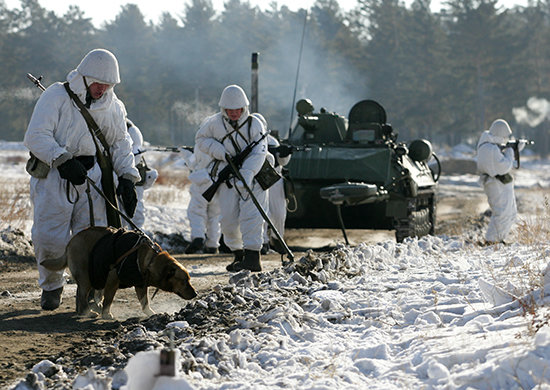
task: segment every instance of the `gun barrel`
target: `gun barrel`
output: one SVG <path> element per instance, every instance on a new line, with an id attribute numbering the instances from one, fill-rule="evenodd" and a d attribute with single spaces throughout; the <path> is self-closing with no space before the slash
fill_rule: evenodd
<path id="1" fill-rule="evenodd" d="M 189 151 L 193 152 L 195 147 L 191 146 L 175 146 L 173 147 L 153 147 L 142 151 L 142 152 L 149 151 L 171 152 L 178 153 L 183 149 Z"/>
<path id="2" fill-rule="evenodd" d="M 41 83 L 40 81 L 42 77 L 41 75 L 38 79 L 33 76 L 32 74 L 28 73 L 27 74 L 27 78 L 32 82 L 40 89 L 43 91 L 47 90 L 46 89 Z"/>
<path id="3" fill-rule="evenodd" d="M 506 145 L 508 147 L 517 147 L 517 145 L 521 142 L 525 143 L 527 145 L 534 145 L 535 143 L 535 141 L 534 140 L 524 139 L 515 139 L 507 142 Z"/>

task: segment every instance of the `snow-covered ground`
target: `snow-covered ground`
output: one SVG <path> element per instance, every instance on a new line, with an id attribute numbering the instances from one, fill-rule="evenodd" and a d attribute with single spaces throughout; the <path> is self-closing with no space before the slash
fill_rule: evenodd
<path id="1" fill-rule="evenodd" d="M 76 377 L 71 377 L 63 362 L 43 362 L 33 368 L 39 382 L 50 386 L 70 380 L 76 389 L 257 389 L 550 389 L 550 295 L 550 272 L 546 272 L 549 261 L 548 233 L 539 226 L 538 239 L 527 240 L 516 233 L 517 240 L 509 245 L 479 247 L 458 236 L 432 236 L 408 240 L 400 244 L 388 240 L 375 245 L 342 246 L 327 254 L 310 253 L 289 266 L 268 273 L 228 275 L 228 284 L 216 287 L 210 294 L 200 297 L 174 315 L 160 315 L 127 327 L 106 350 L 124 361 L 131 357 L 126 371 L 96 364 Z M 185 233 L 188 226 L 185 216 L 187 194 L 178 194 L 174 201 L 161 205 L 148 204 L 146 230 Z M 550 188 L 550 162 L 532 159 L 521 163 L 523 168 L 515 172 L 517 188 Z M 176 378 L 159 377 L 159 349 L 166 346 L 171 336 L 178 359 Z M 441 178 L 441 190 L 459 194 L 477 186 L 474 174 Z M 543 203 L 520 214 L 522 221 L 539 219 L 546 209 Z M 122 354 L 122 346 L 132 342 L 149 345 L 149 351 Z M 161 164 L 162 155 L 148 160 L 150 165 Z M 33 388 L 24 380 L 17 389 Z M 169 191 L 158 186 L 157 191 Z"/>

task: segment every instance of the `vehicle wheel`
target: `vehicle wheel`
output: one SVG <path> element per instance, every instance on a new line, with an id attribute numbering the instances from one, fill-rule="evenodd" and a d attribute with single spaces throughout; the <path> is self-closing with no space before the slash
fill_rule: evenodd
<path id="1" fill-rule="evenodd" d="M 432 196 L 426 205 L 419 206 L 417 210 L 417 200 L 411 200 L 409 206 L 409 210 L 407 218 L 395 219 L 394 223 L 396 238 L 396 242 L 401 242 L 408 237 L 420 237 L 434 233 L 435 223 L 435 206 L 433 196 Z"/>

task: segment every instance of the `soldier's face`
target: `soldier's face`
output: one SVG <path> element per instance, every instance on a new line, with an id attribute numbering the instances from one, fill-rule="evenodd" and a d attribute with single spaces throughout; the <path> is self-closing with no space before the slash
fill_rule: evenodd
<path id="1" fill-rule="evenodd" d="M 227 115 L 230 120 L 235 121 L 239 119 L 242 114 L 243 110 L 243 108 L 238 108 L 240 109 L 226 109 L 226 111 Z"/>
<path id="2" fill-rule="evenodd" d="M 89 92 L 93 99 L 98 99 L 102 97 L 102 96 L 109 87 L 111 85 L 107 84 L 104 84 L 96 82 L 93 82 L 89 87 Z"/>

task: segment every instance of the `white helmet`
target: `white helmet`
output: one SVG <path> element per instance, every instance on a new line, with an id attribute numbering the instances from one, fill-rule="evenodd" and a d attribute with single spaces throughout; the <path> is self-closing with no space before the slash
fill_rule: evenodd
<path id="1" fill-rule="evenodd" d="M 236 85 L 228 85 L 223 91 L 220 98 L 219 106 L 224 109 L 235 109 L 244 108 L 249 105 L 249 101 L 244 91 L 240 86 Z"/>
<path id="2" fill-rule="evenodd" d="M 510 127 L 506 121 L 502 119 L 497 119 L 492 123 L 490 127 L 489 132 L 493 137 L 496 137 L 501 139 L 505 142 L 507 141 L 512 133 Z"/>
<path id="3" fill-rule="evenodd" d="M 253 113 L 251 115 L 257 118 L 262 124 L 265 129 L 267 129 L 268 128 L 266 119 L 265 119 L 263 115 L 259 113 Z"/>
<path id="4" fill-rule="evenodd" d="M 127 123 L 131 124 L 127 129 L 128 132 L 132 141 L 132 151 L 135 155 L 136 154 L 140 152 L 143 145 L 143 136 L 139 128 L 128 119 L 127 118 Z"/>
<path id="5" fill-rule="evenodd" d="M 117 59 L 110 51 L 103 49 L 95 49 L 86 54 L 76 69 L 81 75 L 102 83 L 114 85 L 120 83 L 119 68 Z"/>

